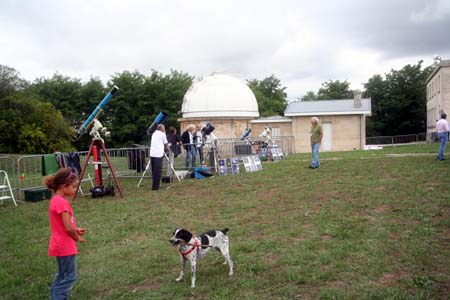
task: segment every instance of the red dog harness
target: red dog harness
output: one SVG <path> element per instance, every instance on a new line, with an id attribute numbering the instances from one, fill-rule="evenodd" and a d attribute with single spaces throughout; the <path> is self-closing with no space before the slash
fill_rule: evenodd
<path id="1" fill-rule="evenodd" d="M 194 245 L 190 249 L 185 252 L 181 252 L 181 251 L 179 252 L 184 258 L 191 253 L 197 248 L 197 252 L 199 249 L 199 245 L 197 240 L 195 237 L 194 241 Z"/>

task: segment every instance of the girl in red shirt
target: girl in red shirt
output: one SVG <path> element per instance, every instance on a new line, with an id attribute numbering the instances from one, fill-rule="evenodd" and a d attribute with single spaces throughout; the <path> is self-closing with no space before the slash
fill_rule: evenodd
<path id="1" fill-rule="evenodd" d="M 78 253 L 76 242 L 87 242 L 82 236 L 87 231 L 83 228 L 77 228 L 74 216 L 70 203 L 67 199 L 73 197 L 77 191 L 78 178 L 76 174 L 72 172 L 71 168 L 64 168 L 59 170 L 56 174 L 45 177 L 44 182 L 46 186 L 54 192 L 49 204 L 49 215 L 51 234 L 48 251 L 48 256 L 55 256 L 57 261 L 58 269 L 51 287 L 51 299 L 66 299 L 77 278 L 77 269 L 76 256 Z"/>

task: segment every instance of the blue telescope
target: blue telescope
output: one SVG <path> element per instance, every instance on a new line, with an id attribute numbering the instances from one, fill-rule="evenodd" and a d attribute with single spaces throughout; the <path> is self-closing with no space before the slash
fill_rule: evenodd
<path id="1" fill-rule="evenodd" d="M 244 140 L 249 137 L 250 134 L 252 130 L 250 128 L 246 128 L 246 129 L 242 135 L 240 139 L 243 140 Z"/>
<path id="2" fill-rule="evenodd" d="M 76 134 L 75 138 L 78 139 L 85 133 L 86 133 L 92 124 L 94 119 L 95 119 L 102 110 L 103 108 L 111 99 L 118 91 L 119 89 L 115 84 L 108 94 L 104 97 L 96 108 L 90 115 L 88 118 L 81 126 L 78 130 Z"/>
<path id="3" fill-rule="evenodd" d="M 168 114 L 162 111 L 163 112 L 160 112 L 154 120 L 152 124 L 148 127 L 147 132 L 148 135 L 152 135 L 156 129 L 158 124 L 160 124 L 164 122 Z"/>

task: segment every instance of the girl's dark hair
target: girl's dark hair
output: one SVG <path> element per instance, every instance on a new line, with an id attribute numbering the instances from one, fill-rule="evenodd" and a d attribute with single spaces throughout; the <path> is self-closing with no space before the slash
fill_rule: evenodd
<path id="1" fill-rule="evenodd" d="M 44 180 L 44 184 L 50 189 L 54 191 L 56 191 L 62 186 L 71 184 L 78 179 L 78 178 L 77 174 L 73 173 L 71 168 L 69 167 L 65 168 L 59 169 L 55 175 L 50 175 L 45 177 Z"/>

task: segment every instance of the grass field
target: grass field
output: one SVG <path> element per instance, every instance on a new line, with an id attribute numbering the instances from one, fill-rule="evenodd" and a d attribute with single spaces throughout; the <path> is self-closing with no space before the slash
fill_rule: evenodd
<path id="1" fill-rule="evenodd" d="M 313 170 L 307 169 L 309 154 L 290 155 L 286 160 L 275 163 L 264 163 L 262 172 L 219 177 L 202 180 L 187 180 L 156 192 L 150 191 L 150 180 L 146 179 L 142 188 L 135 188 L 138 179 L 121 179 L 125 197 L 96 199 L 78 198 L 73 206 L 78 223 L 89 230 L 86 244 L 79 245 L 79 278 L 70 299 L 361 299 L 450 299 L 450 160 L 440 162 L 435 160 L 438 145 L 426 145 L 373 151 L 323 153 L 322 169 Z M 17 207 L 5 202 L 0 208 L 1 231 L 0 246 L 0 299 L 48 299 L 48 289 L 56 269 L 55 259 L 46 256 L 49 234 L 47 200 L 36 203 L 24 203 Z M 189 271 L 183 283 L 174 283 L 179 271 L 179 257 L 176 249 L 167 242 L 174 228 L 182 226 L 197 233 L 211 229 L 229 227 L 231 257 L 235 264 L 235 275 L 229 279 L 222 257 L 217 253 L 210 253 L 197 267 L 197 288 L 191 290 Z"/>

